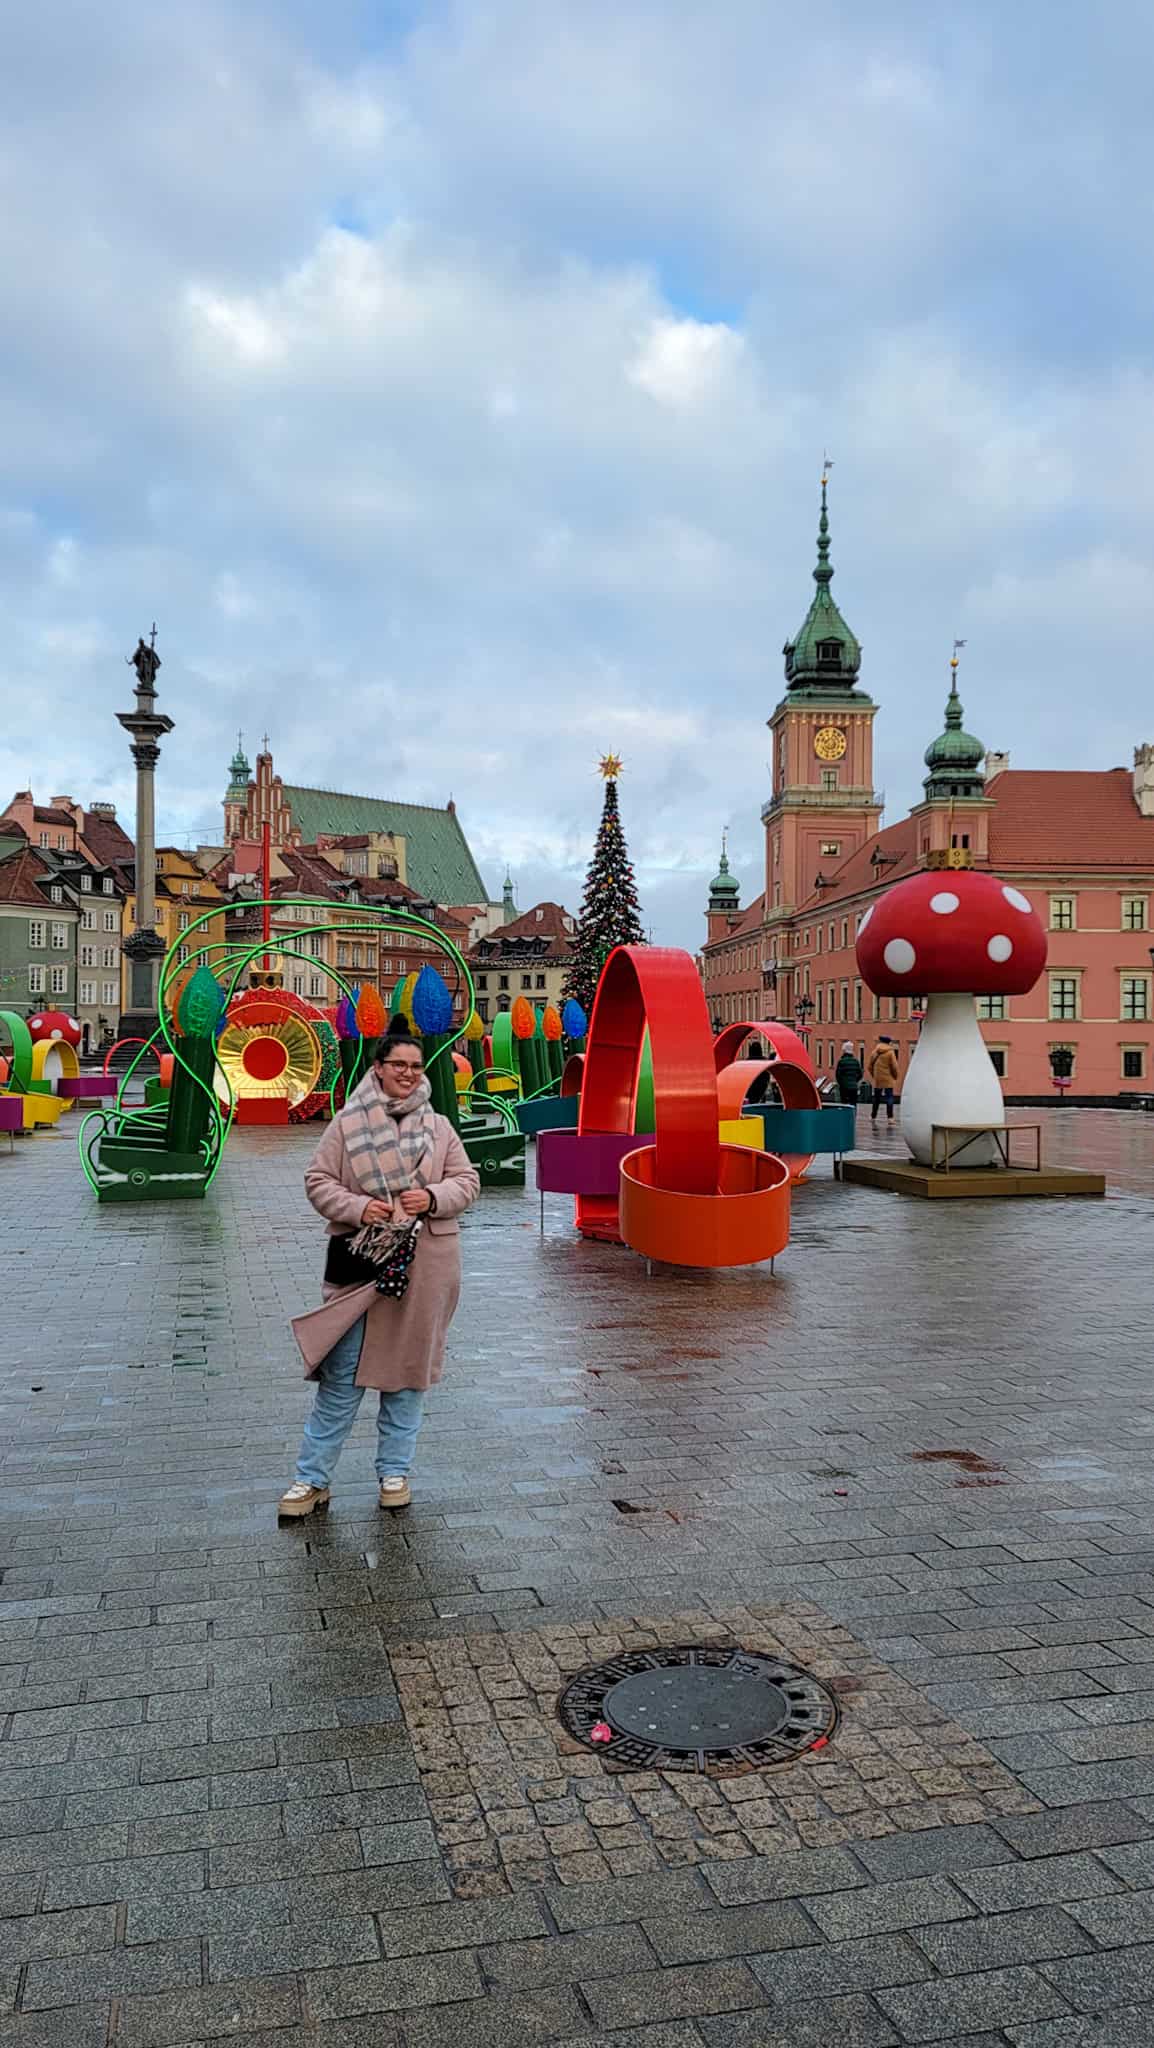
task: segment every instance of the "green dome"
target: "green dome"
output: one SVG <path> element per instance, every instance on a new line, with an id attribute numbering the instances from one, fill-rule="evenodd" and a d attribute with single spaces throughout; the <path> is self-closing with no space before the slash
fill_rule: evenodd
<path id="1" fill-rule="evenodd" d="M 956 663 L 954 666 L 945 717 L 945 731 L 925 750 L 924 761 L 930 772 L 924 784 L 928 796 L 947 795 L 981 796 L 984 792 L 984 774 L 982 766 L 986 749 L 983 742 L 963 729 L 963 708 L 956 691 Z"/>
<path id="2" fill-rule="evenodd" d="M 243 750 L 242 735 L 238 734 L 238 743 L 236 752 L 230 764 L 230 788 L 234 790 L 245 790 L 251 777 L 251 767 Z"/>
<path id="3" fill-rule="evenodd" d="M 709 908 L 712 910 L 735 909 L 738 905 L 740 897 L 740 884 L 730 872 L 726 851 L 723 846 L 718 873 L 711 883 Z"/>
<path id="4" fill-rule="evenodd" d="M 818 562 L 812 574 L 817 588 L 806 618 L 795 639 L 784 646 L 785 672 L 790 689 L 817 688 L 826 693 L 840 689 L 852 690 L 861 665 L 861 646 L 843 618 L 829 590 L 834 571 L 829 559 L 829 528 L 826 493 L 828 481 L 823 476 L 818 542 Z"/>

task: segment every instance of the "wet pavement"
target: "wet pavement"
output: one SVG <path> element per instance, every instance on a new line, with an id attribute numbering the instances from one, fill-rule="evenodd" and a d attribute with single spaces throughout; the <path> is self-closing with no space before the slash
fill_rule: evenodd
<path id="1" fill-rule="evenodd" d="M 623 2048 L 768 2048 L 940 2041 L 1060 2048 L 1154 2042 L 1154 1414 L 1150 1368 L 1154 1248 L 1154 1115 L 1046 1111 L 1047 1157 L 1107 1169 L 1107 1201 L 923 1204 L 818 1177 L 795 1197 L 793 1238 L 775 1273 L 674 1274 L 572 1237 L 567 1202 L 509 1191 L 486 1195 L 464 1232 L 466 1283 L 444 1385 L 432 1399 L 409 1511 L 376 1514 L 367 1413 L 347 1449 L 328 1518 L 278 1530 L 274 1502 L 290 1473 L 307 1399 L 285 1325 L 317 1296 L 321 1235 L 300 1191 L 309 1133 L 237 1133 L 206 1204 L 96 1209 L 67 1134 L 36 1136 L 0 1160 L 0 2048 L 166 2048 L 227 2038 L 261 2048 L 449 2048 L 449 2043 L 621 2043 Z M 733 1778 L 619 1771 L 565 1737 L 552 1703 L 573 1672 L 634 1647 L 740 1641 L 814 1670 L 843 1714 L 830 1747 L 786 1767 Z M 870 1150 L 901 1142 L 860 1122 Z"/>

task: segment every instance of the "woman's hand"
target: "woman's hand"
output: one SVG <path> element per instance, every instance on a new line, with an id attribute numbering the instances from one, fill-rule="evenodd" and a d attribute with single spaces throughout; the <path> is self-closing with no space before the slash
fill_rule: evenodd
<path id="1" fill-rule="evenodd" d="M 413 1217 L 426 1213 L 432 1204 L 428 1189 L 414 1188 L 404 1190 L 399 1197 L 400 1206 L 406 1216 Z"/>
<path id="2" fill-rule="evenodd" d="M 390 1222 L 393 1217 L 393 1207 L 390 1201 L 379 1199 L 371 1199 L 367 1203 L 362 1216 L 362 1224 L 382 1224 Z"/>

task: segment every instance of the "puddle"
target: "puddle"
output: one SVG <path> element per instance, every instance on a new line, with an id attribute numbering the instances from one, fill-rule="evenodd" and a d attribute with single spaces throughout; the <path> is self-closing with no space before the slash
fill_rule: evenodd
<path id="1" fill-rule="evenodd" d="M 912 1461 L 930 1463 L 952 1463 L 968 1474 L 984 1474 L 1001 1472 L 1003 1468 L 1000 1464 L 986 1459 L 974 1451 L 963 1449 L 922 1450 L 911 1454 Z"/>

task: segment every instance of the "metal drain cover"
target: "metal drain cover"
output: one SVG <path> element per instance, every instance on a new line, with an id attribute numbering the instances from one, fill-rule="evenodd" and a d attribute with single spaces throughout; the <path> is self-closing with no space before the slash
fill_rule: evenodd
<path id="1" fill-rule="evenodd" d="M 583 1671 L 570 1682 L 558 1701 L 558 1715 L 567 1732 L 611 1762 L 635 1768 L 703 1770 L 712 1767 L 757 1769 L 788 1762 L 828 1741 L 837 1723 L 836 1700 L 811 1674 L 780 1659 L 736 1647 L 669 1647 L 628 1653 Z"/>

